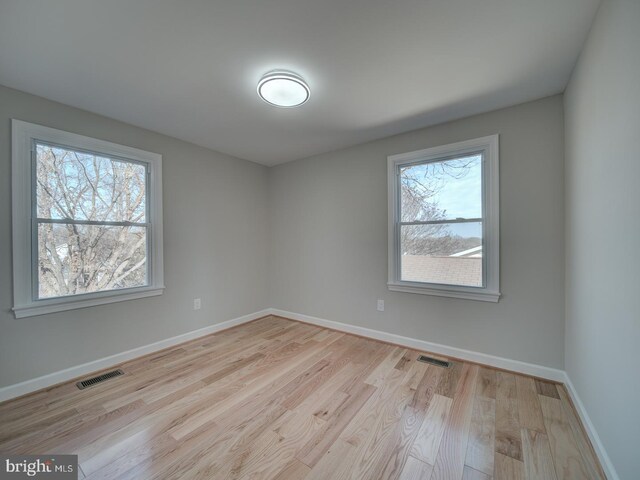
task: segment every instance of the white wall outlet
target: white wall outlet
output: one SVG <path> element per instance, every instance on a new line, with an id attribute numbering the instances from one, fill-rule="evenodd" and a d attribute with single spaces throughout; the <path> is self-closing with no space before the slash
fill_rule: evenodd
<path id="1" fill-rule="evenodd" d="M 193 301 L 193 310 L 200 310 L 201 308 L 201 299 L 199 298 L 195 298 Z"/>
<path id="2" fill-rule="evenodd" d="M 378 299 L 377 302 L 377 310 L 383 312 L 385 308 L 384 304 L 384 300 L 380 299 Z"/>

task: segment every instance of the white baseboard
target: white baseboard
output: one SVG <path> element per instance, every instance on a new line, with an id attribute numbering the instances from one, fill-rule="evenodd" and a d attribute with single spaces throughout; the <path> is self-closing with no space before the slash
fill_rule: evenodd
<path id="1" fill-rule="evenodd" d="M 109 368 L 127 361 L 200 337 L 207 335 L 263 317 L 271 314 L 270 309 L 267 309 L 246 315 L 156 342 L 66 369 L 19 383 L 0 388 L 0 402 L 17 397 L 73 379 L 90 373 Z"/>
<path id="2" fill-rule="evenodd" d="M 564 383 L 570 396 L 576 410 L 585 429 L 606 476 L 608 480 L 621 480 L 618 475 L 590 418 L 568 374 L 565 371 Z"/>
<path id="3" fill-rule="evenodd" d="M 271 314 L 332 329 L 404 346 L 414 349 L 473 362 L 559 382 L 564 382 L 566 376 L 564 371 L 557 369 L 472 351 L 402 336 L 390 333 L 319 318 L 302 314 L 275 309 L 269 309 Z"/>

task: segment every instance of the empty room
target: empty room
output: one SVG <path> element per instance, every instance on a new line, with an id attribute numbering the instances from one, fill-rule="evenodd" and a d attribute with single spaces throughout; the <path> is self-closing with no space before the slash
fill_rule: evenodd
<path id="1" fill-rule="evenodd" d="M 640 147 L 640 0 L 0 0 L 0 479 L 475 480 L 634 480 L 640 478 Z"/>

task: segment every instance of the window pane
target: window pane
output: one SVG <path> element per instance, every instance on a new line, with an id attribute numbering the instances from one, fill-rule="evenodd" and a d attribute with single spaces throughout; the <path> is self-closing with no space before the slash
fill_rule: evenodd
<path id="1" fill-rule="evenodd" d="M 479 287 L 483 286 L 482 263 L 482 223 L 464 223 L 428 225 L 401 225 L 401 280 L 406 281 Z"/>
<path id="2" fill-rule="evenodd" d="M 404 167 L 400 170 L 401 192 L 401 222 L 445 220 L 461 218 L 482 218 L 482 158 L 480 154 L 443 161 L 426 163 Z"/>
<path id="3" fill-rule="evenodd" d="M 147 267 L 146 263 L 147 241 L 146 227 L 128 226 L 102 226 L 40 223 L 38 227 L 38 266 L 39 298 L 55 297 L 142 286 L 147 285 Z"/>
<path id="4" fill-rule="evenodd" d="M 37 214 L 39 218 L 86 220 L 99 221 L 126 221 L 142 223 L 146 222 L 146 167 L 140 164 L 112 159 L 101 156 L 43 144 L 36 144 L 37 182 Z"/>

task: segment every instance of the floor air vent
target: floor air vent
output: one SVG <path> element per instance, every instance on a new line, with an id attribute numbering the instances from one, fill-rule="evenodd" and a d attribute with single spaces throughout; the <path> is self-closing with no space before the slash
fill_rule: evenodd
<path id="1" fill-rule="evenodd" d="M 119 376 L 124 375 L 123 371 L 119 369 L 111 371 L 92 378 L 87 379 L 76 383 L 76 384 L 79 389 L 83 389 L 94 385 L 115 377 Z"/>
<path id="2" fill-rule="evenodd" d="M 431 364 L 442 367 L 447 368 L 450 366 L 450 362 L 438 359 L 424 355 L 420 355 L 418 358 L 418 361 Z"/>

